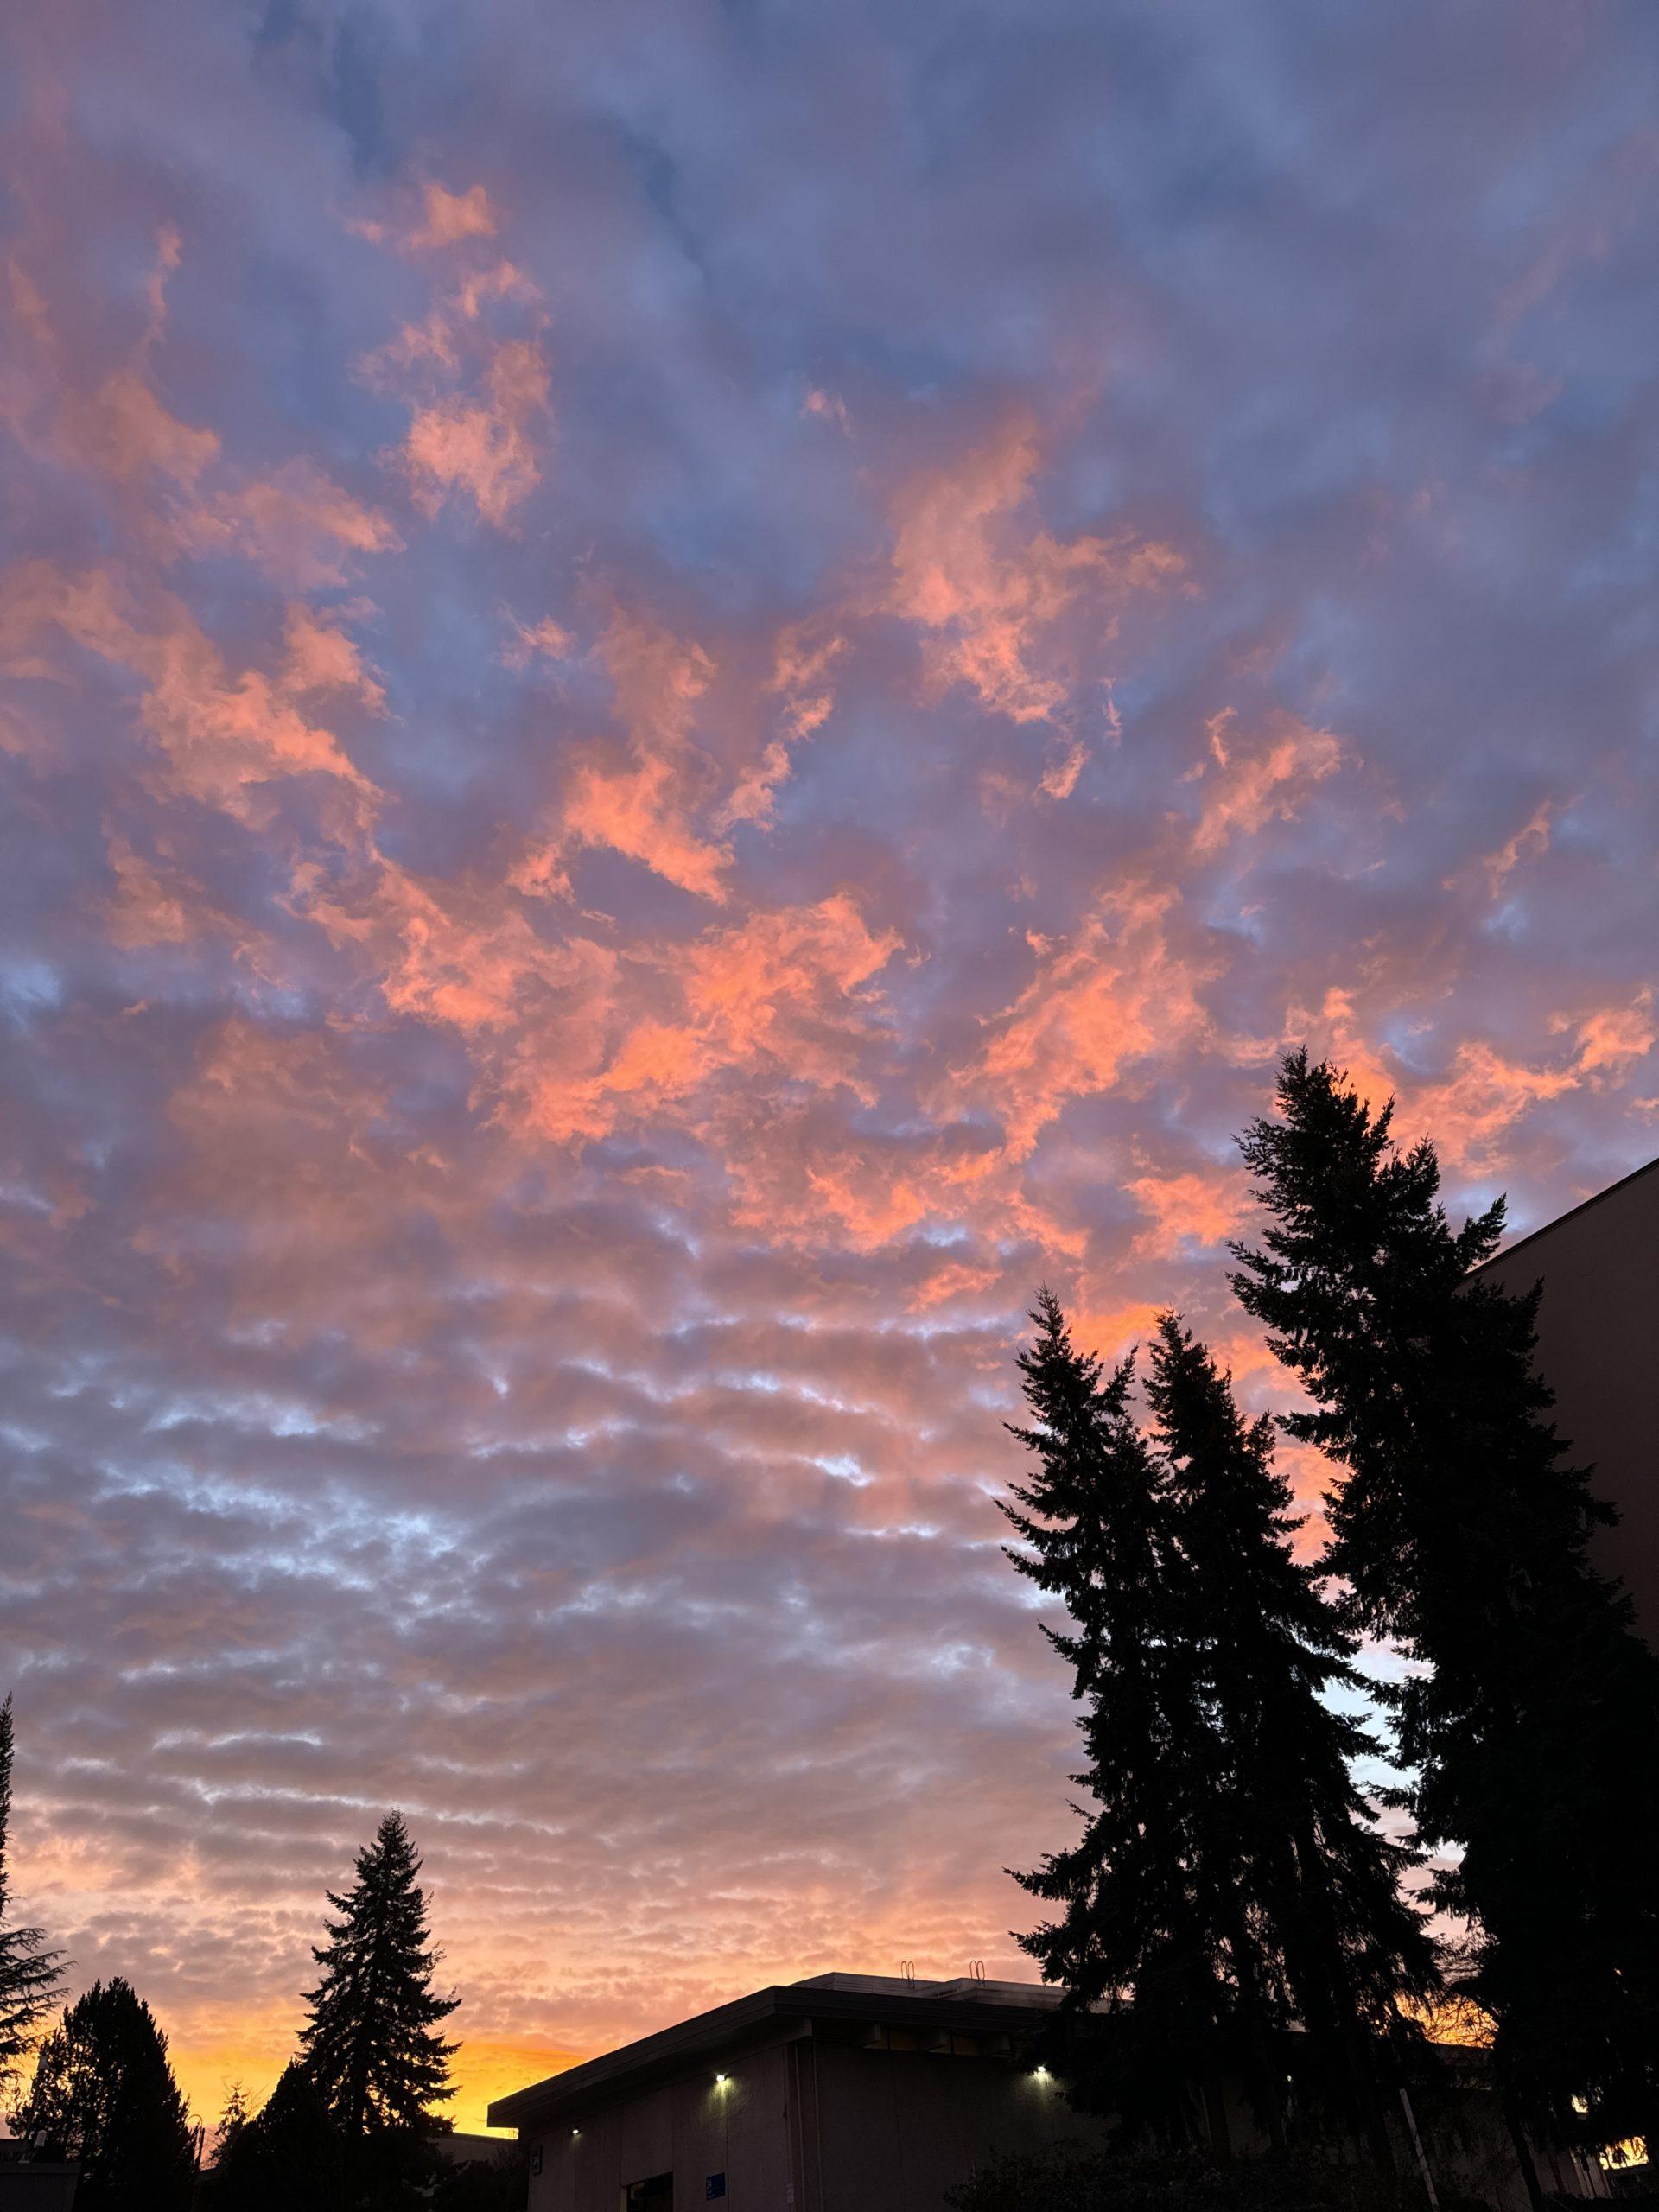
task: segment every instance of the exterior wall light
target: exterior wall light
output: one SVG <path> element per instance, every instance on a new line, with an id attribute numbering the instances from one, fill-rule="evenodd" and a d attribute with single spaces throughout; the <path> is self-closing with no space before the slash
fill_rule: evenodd
<path id="1" fill-rule="evenodd" d="M 717 2074 L 715 2078 L 715 2085 L 716 2088 L 723 2090 L 729 2086 L 729 2077 L 724 2074 Z"/>

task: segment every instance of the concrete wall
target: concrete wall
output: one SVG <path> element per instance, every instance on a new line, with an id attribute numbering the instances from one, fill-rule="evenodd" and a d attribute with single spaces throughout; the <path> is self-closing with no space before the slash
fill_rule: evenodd
<path id="1" fill-rule="evenodd" d="M 675 2212 L 704 2205 L 708 2177 L 726 2175 L 726 2212 L 789 2212 L 791 2173 L 786 2046 L 777 2044 L 720 2063 L 729 2077 L 726 2088 L 716 2088 L 712 2068 L 594 2108 L 582 2116 L 580 2133 L 524 2131 L 526 2142 L 541 2144 L 543 2171 L 531 2181 L 530 2212 L 619 2212 L 625 2186 L 664 2172 L 673 2174 Z"/>
<path id="2" fill-rule="evenodd" d="M 1580 1464 L 1594 1461 L 1592 1490 L 1619 1509 L 1620 1524 L 1598 1535 L 1592 1550 L 1603 1570 L 1623 1580 L 1636 1603 L 1638 1623 L 1649 1641 L 1659 1647 L 1659 1164 L 1655 1165 L 1491 1261 L 1482 1274 L 1511 1291 L 1524 1291 L 1541 1277 L 1544 1285 L 1538 1319 L 1538 1369 L 1557 1396 L 1556 1423 Z"/>

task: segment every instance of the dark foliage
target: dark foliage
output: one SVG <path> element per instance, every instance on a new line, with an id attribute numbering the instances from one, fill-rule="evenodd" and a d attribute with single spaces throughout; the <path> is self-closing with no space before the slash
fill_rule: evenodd
<path id="1" fill-rule="evenodd" d="M 214 2161 L 200 2180 L 198 2202 L 210 2212 L 288 2212 L 289 2207 L 303 2206 L 306 2212 L 342 2212 L 346 2204 L 344 2145 L 321 2095 L 302 2063 L 295 2061 L 285 2070 L 264 2107 L 251 2120 L 229 2112 L 221 2126 Z"/>
<path id="2" fill-rule="evenodd" d="M 957 2212 L 1421 2212 L 1422 2198 L 1374 2169 L 1329 2164 L 1306 2158 L 1265 2158 L 1220 2167 L 1193 2156 L 1159 2158 L 1088 2153 L 1062 2149 L 1031 2156 L 1012 2156 L 995 2160 L 948 2196 Z M 1465 2212 L 1457 2201 L 1442 2196 L 1442 2212 Z"/>
<path id="3" fill-rule="evenodd" d="M 79 2160 L 82 2171 L 76 2197 L 78 2212 L 183 2212 L 191 2202 L 195 2171 L 195 2140 L 168 2059 L 166 2040 L 146 2005 L 123 1979 L 95 1985 L 71 2006 L 41 2045 L 30 2093 L 13 2115 L 15 2131 L 30 2140 L 38 2158 Z"/>
<path id="4" fill-rule="evenodd" d="M 1286 2030 L 1295 2025 L 1297 2088 L 1342 2126 L 1365 2131 L 1385 2164 L 1387 2138 L 1378 2107 L 1380 2048 L 1418 2040 L 1399 2008 L 1402 1998 L 1427 1999 L 1439 1987 L 1434 1951 L 1421 1916 L 1402 1897 L 1399 1882 L 1417 1855 L 1381 1834 L 1349 1763 L 1374 1746 L 1363 1725 L 1325 1703 L 1332 1689 L 1357 1688 L 1353 1639 L 1341 1629 L 1313 1570 L 1293 1556 L 1290 1488 L 1274 1464 L 1272 1421 L 1244 1422 L 1226 1376 L 1173 1314 L 1163 1316 L 1152 1346 L 1147 1384 L 1189 1608 L 1185 1630 L 1202 1707 L 1218 1743 L 1216 1785 L 1207 1801 L 1206 1854 L 1226 1877 L 1217 1885 L 1224 1917 L 1223 1933 L 1253 2101 L 1275 2146 L 1285 2139 L 1281 2096 Z"/>
<path id="5" fill-rule="evenodd" d="M 328 1942 L 313 1952 L 323 1978 L 306 1997 L 311 2013 L 302 2036 L 304 2066 L 344 2140 L 354 2174 L 400 2167 L 417 2157 L 412 2143 L 437 2127 L 431 2107 L 454 2094 L 448 2065 L 456 2046 L 442 2039 L 437 2026 L 455 2010 L 458 2000 L 435 1995 L 431 1980 L 440 1955 L 429 1942 L 425 1899 L 417 1880 L 421 1865 L 400 1813 L 384 1817 L 373 1841 L 356 1857 L 356 1881 L 348 1894 L 328 1897 L 340 1918 L 328 1923 Z M 372 2161 L 358 2148 L 370 2138 L 380 2139 Z"/>
<path id="6" fill-rule="evenodd" d="M 1066 1606 L 1071 1626 L 1043 1631 L 1071 1669 L 1087 1763 L 1076 1778 L 1094 1801 L 1080 1841 L 1015 1878 L 1058 1913 L 1020 1941 L 1064 1993 L 1064 2026 L 1103 2002 L 1114 2009 L 1113 2033 L 1077 2038 L 1066 2060 L 1068 2093 L 1080 2107 L 1116 2115 L 1123 2137 L 1177 2145 L 1198 2131 L 1192 2090 L 1221 2063 L 1229 2044 L 1230 2005 L 1217 1939 L 1220 1904 L 1201 1847 L 1205 1796 L 1216 1781 L 1211 1732 L 1204 1726 L 1181 1625 L 1185 1601 L 1166 1477 L 1128 1413 L 1128 1363 L 1110 1373 L 1072 1345 L 1058 1300 L 1045 1291 L 1033 1315 L 1037 1337 L 1019 1361 L 1032 1425 L 1012 1430 L 1036 1462 L 1004 1510 L 1021 1544 L 1007 1553 L 1018 1570 Z"/>
<path id="7" fill-rule="evenodd" d="M 1402 1152 L 1392 1141 L 1392 1106 L 1371 1112 L 1339 1072 L 1302 1052 L 1284 1064 L 1275 1118 L 1253 1123 L 1242 1145 L 1271 1222 L 1259 1249 L 1238 1247 L 1237 1294 L 1315 1404 L 1285 1426 L 1342 1465 L 1347 1478 L 1332 1499 L 1331 1569 L 1348 1580 L 1353 1626 L 1391 1637 L 1430 1668 L 1395 1692 L 1401 1758 L 1417 1777 L 1404 1797 L 1426 1843 L 1463 1845 L 1461 1863 L 1440 1878 L 1440 1901 L 1476 1922 L 1470 1991 L 1497 2021 L 1497 2058 L 1511 2104 L 1563 2137 L 1659 2136 L 1659 1892 L 1652 1876 L 1659 1825 L 1659 1662 L 1631 1631 L 1629 1602 L 1591 1567 L 1586 1546 L 1595 1524 L 1610 1518 L 1549 1424 L 1550 1396 L 1531 1370 L 1538 1291 L 1518 1298 L 1469 1274 L 1499 1243 L 1502 1201 L 1452 1231 L 1440 1202 L 1438 1158 L 1427 1141 Z"/>
<path id="8" fill-rule="evenodd" d="M 1020 1363 L 1032 1424 L 1014 1431 L 1037 1463 L 1005 1510 L 1020 1542 L 1008 1554 L 1020 1571 L 1067 1606 L 1069 1626 L 1045 1631 L 1071 1669 L 1089 1763 L 1077 1778 L 1093 1800 L 1079 1843 L 1017 1878 L 1059 1913 L 1021 1941 L 1065 1996 L 1048 2053 L 1076 2106 L 1116 2118 L 1121 2143 L 1177 2147 L 1209 2133 L 1207 2088 L 1223 2071 L 1243 2074 L 1271 2144 L 1287 2140 L 1289 2072 L 1300 2128 L 1368 2133 L 1381 2164 L 1391 2157 L 1380 2100 L 1382 2051 L 1415 2041 L 1397 2002 L 1437 1988 L 1433 1945 L 1397 1885 L 1413 1855 L 1381 1835 L 1347 1764 L 1368 1743 L 1362 1726 L 1328 1710 L 1321 1693 L 1354 1681 L 1351 1644 L 1290 1548 L 1289 1491 L 1273 1465 L 1271 1425 L 1242 1421 L 1227 1379 L 1173 1315 L 1160 1325 L 1147 1389 L 1157 1426 L 1143 1435 L 1128 1410 L 1132 1362 L 1110 1372 L 1072 1345 L 1058 1302 L 1045 1292 L 1033 1317 L 1038 1334 Z"/>
<path id="9" fill-rule="evenodd" d="M 431 2212 L 523 2212 L 528 2200 L 530 2183 L 529 2146 L 515 2145 L 505 2150 L 503 2156 L 442 2167 L 430 2198 Z"/>
<path id="10" fill-rule="evenodd" d="M 13 1756 L 13 1710 L 10 1695 L 0 1707 L 0 2091 L 3 2091 L 56 2001 L 61 1982 L 60 1954 L 48 1948 L 42 1929 L 11 1922 L 7 1851 L 10 1823 Z"/>

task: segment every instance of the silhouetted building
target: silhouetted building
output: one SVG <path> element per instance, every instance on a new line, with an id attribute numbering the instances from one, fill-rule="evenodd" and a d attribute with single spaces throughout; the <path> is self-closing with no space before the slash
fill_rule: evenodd
<path id="1" fill-rule="evenodd" d="M 23 2156 L 24 2146 L 13 2138 L 0 2139 L 0 2212 L 73 2212 L 79 2173 L 78 2164 L 29 2161 Z"/>
<path id="2" fill-rule="evenodd" d="M 489 2107 L 491 2126 L 517 2127 L 531 2152 L 530 2212 L 677 2212 L 719 2202 L 731 2212 L 944 2212 L 945 2193 L 999 2153 L 1029 2153 L 1054 2145 L 1103 2145 L 1107 2129 L 1071 2110 L 1060 2083 L 1034 2065 L 1031 2045 L 1058 1993 L 1044 1985 L 963 1980 L 938 1983 L 833 1974 L 760 1991 L 499 2100 Z M 1484 2053 L 1447 2050 L 1445 2089 L 1417 2116 L 1440 2185 L 1510 2212 L 1524 2212 L 1527 2197 L 1495 2100 L 1483 2086 Z M 1207 2114 L 1228 2148 L 1243 2154 L 1263 2147 L 1243 2097 L 1227 2085 L 1211 2085 Z M 1567 2196 L 1605 2196 L 1604 2178 L 1581 2159 L 1541 2158 L 1544 2184 Z M 1412 2157 L 1403 2126 L 1397 2146 L 1402 2165 Z"/>
<path id="3" fill-rule="evenodd" d="M 1538 1319 L 1538 1370 L 1555 1394 L 1558 1431 L 1571 1443 L 1576 1463 L 1593 1462 L 1592 1490 L 1618 1510 L 1618 1526 L 1598 1534 L 1592 1550 L 1602 1570 L 1622 1580 L 1632 1595 L 1643 1635 L 1659 1646 L 1659 1160 L 1656 1160 L 1507 1248 L 1477 1272 L 1516 1293 L 1543 1281 Z"/>

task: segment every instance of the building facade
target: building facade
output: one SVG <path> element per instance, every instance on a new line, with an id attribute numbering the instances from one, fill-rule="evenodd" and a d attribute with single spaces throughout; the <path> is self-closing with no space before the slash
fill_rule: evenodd
<path id="1" fill-rule="evenodd" d="M 1618 1510 L 1618 1526 L 1598 1532 L 1592 1548 L 1602 1571 L 1624 1581 L 1635 1603 L 1638 1624 L 1649 1642 L 1659 1647 L 1659 1160 L 1656 1160 L 1499 1253 L 1477 1273 L 1516 1294 L 1543 1284 L 1538 1315 L 1537 1370 L 1555 1394 L 1557 1431 L 1571 1444 L 1574 1463 L 1592 1465 L 1592 1490 Z"/>
<path id="2" fill-rule="evenodd" d="M 925 1985 L 896 1978 L 830 1974 L 759 1992 L 501 2100 L 490 2107 L 491 2125 L 516 2126 L 531 2145 L 531 2212 L 674 2212 L 691 2204 L 726 2203 L 733 2212 L 932 2212 L 976 2164 L 1001 2152 L 1099 2138 L 1100 2130 L 1071 2113 L 1052 2079 L 1034 2070 L 1027 2050 L 1054 1993 L 1039 1986 L 970 1980 Z"/>
<path id="3" fill-rule="evenodd" d="M 1033 2043 L 1057 1993 L 1043 1985 L 963 1980 L 934 1983 L 834 1974 L 759 1992 L 498 2101 L 489 2109 L 492 2126 L 517 2127 L 531 2154 L 530 2212 L 677 2212 L 717 2203 L 734 2212 L 946 2212 L 947 2194 L 995 2157 L 1064 2146 L 1104 2147 L 1107 2128 L 1071 2109 L 1060 2084 L 1035 2063 Z M 1528 2196 L 1495 2101 L 1480 2079 L 1484 2054 L 1446 2051 L 1445 2089 L 1413 2116 L 1442 2187 L 1507 2212 L 1525 2212 Z M 1219 2148 L 1244 2155 L 1265 2148 L 1243 2098 L 1226 2084 L 1211 2084 L 1205 2107 Z M 1545 2185 L 1568 2196 L 1605 2196 L 1605 2184 L 1593 2166 L 1538 2153 Z M 1414 2156 L 1402 2113 L 1396 2151 L 1403 2168 Z"/>

